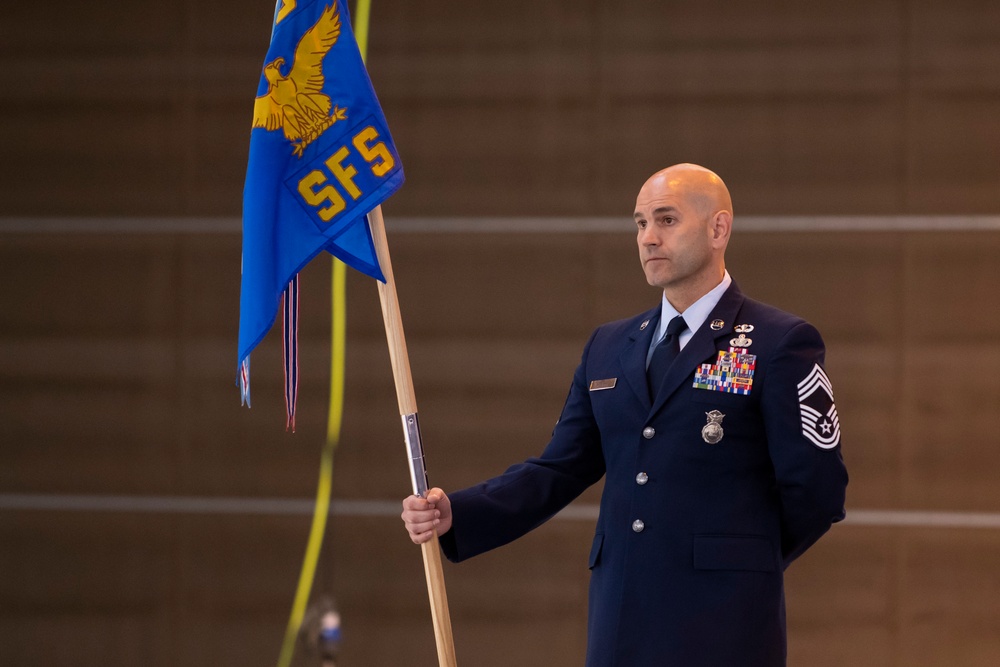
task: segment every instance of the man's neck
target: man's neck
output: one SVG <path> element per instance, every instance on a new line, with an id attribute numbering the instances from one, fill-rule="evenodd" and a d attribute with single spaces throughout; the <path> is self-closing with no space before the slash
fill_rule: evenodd
<path id="1" fill-rule="evenodd" d="M 692 305 L 722 282 L 725 275 L 725 267 L 723 264 L 718 270 L 707 273 L 703 276 L 699 276 L 696 282 L 688 284 L 664 288 L 664 295 L 668 302 L 676 309 L 678 313 L 682 314 Z"/>

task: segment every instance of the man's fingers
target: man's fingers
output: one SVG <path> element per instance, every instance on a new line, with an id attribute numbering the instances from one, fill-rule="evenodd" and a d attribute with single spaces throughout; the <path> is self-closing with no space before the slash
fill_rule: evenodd
<path id="1" fill-rule="evenodd" d="M 439 510 L 435 509 L 419 510 L 414 510 L 404 509 L 401 515 L 402 520 L 408 525 L 421 523 L 435 520 L 440 518 L 441 514 Z"/>
<path id="2" fill-rule="evenodd" d="M 418 545 L 428 541 L 433 537 L 435 528 L 440 522 L 439 518 L 433 517 L 423 520 L 411 520 L 404 517 L 405 526 L 411 538 L 411 541 Z"/>
<path id="3" fill-rule="evenodd" d="M 431 492 L 426 499 L 416 495 L 412 495 L 405 498 L 402 504 L 404 510 L 421 511 L 432 510 L 436 508 L 439 502 L 446 499 L 443 493 L 436 493 Z"/>
<path id="4" fill-rule="evenodd" d="M 411 539 L 414 544 L 422 544 L 432 539 L 434 535 L 434 531 L 428 531 L 418 534 L 411 534 Z"/>
<path id="5" fill-rule="evenodd" d="M 440 524 L 440 520 L 436 518 L 430 518 L 426 520 L 406 522 L 406 530 L 412 535 L 421 533 L 435 529 Z"/>
<path id="6" fill-rule="evenodd" d="M 434 508 L 433 504 L 418 496 L 413 495 L 406 498 L 403 502 L 403 509 L 401 517 L 409 534 L 414 543 L 420 544 L 431 539 L 434 529 L 440 522 L 440 511 Z"/>
<path id="7" fill-rule="evenodd" d="M 412 541 L 416 544 L 422 544 L 432 539 L 439 528 L 443 532 L 447 532 L 451 526 L 450 507 L 447 497 L 441 489 L 435 488 L 429 491 L 427 498 L 414 495 L 409 496 L 403 500 L 401 518 Z M 441 526 L 443 519 L 447 519 L 447 525 Z M 448 515 L 442 518 L 443 512 Z"/>
<path id="8" fill-rule="evenodd" d="M 433 507 L 433 503 L 429 502 L 429 500 L 416 495 L 411 495 L 403 500 L 403 506 L 404 510 L 422 511 L 427 509 Z"/>

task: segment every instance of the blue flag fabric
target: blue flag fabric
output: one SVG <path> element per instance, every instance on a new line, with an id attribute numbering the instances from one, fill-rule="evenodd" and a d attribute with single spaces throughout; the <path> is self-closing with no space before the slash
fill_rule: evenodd
<path id="1" fill-rule="evenodd" d="M 249 398 L 249 355 L 273 325 L 282 293 L 293 277 L 315 256 L 324 249 L 359 271 L 383 281 L 366 215 L 399 188 L 404 179 L 403 168 L 352 33 L 347 5 L 340 0 L 277 0 L 271 41 L 254 105 L 249 158 L 243 201 L 243 243 L 238 356 L 239 375 L 246 402 Z"/>

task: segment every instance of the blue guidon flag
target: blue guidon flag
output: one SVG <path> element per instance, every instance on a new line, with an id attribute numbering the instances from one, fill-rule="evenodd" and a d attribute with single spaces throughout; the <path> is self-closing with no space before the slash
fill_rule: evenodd
<path id="1" fill-rule="evenodd" d="M 277 0 L 271 40 L 254 105 L 248 165 L 244 191 L 242 271 L 238 355 L 238 377 L 243 403 L 249 405 L 249 356 L 271 328 L 283 294 L 285 302 L 285 364 L 288 425 L 293 428 L 297 386 L 297 328 L 298 272 L 324 249 L 361 272 L 383 281 L 366 215 L 399 188 L 404 179 L 403 168 L 367 73 L 351 28 L 347 6 L 340 0 Z"/>

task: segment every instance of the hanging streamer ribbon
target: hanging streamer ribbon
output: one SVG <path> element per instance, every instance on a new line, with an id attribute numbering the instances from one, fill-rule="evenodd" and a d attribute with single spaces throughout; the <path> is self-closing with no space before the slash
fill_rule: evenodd
<path id="1" fill-rule="evenodd" d="M 250 408 L 250 358 L 249 356 L 244 359 L 240 365 L 238 382 L 239 381 L 241 396 L 241 405 Z"/>
<path id="2" fill-rule="evenodd" d="M 285 386 L 286 420 L 286 429 L 295 432 L 295 421 L 299 376 L 298 334 L 299 316 L 299 285 L 300 275 L 296 274 L 285 289 L 284 296 L 283 321 L 283 347 Z"/>

